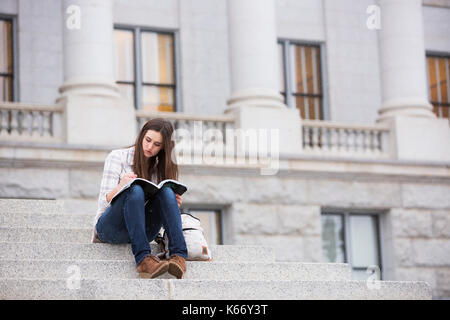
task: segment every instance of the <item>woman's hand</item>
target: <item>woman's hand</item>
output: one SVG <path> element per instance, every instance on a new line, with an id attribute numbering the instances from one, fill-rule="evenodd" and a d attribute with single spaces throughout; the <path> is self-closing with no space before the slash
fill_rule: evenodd
<path id="1" fill-rule="evenodd" d="M 128 183 L 130 181 L 138 177 L 137 176 L 137 175 L 132 172 L 125 174 L 122 178 L 119 184 L 122 187 Z"/>
<path id="2" fill-rule="evenodd" d="M 119 183 L 111 192 L 106 195 L 106 198 L 107 202 L 110 202 L 113 197 L 117 194 L 117 192 L 131 180 L 138 177 L 137 176 L 137 175 L 132 172 L 124 175 L 121 179 Z"/>
<path id="3" fill-rule="evenodd" d="M 178 205 L 180 207 L 182 203 L 182 199 L 180 195 L 176 194 L 175 194 Z"/>

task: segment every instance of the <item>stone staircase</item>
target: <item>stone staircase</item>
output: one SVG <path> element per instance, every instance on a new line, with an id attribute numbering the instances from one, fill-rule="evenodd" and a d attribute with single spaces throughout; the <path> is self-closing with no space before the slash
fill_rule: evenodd
<path id="1" fill-rule="evenodd" d="M 0 299 L 209 299 L 255 300 L 298 299 L 431 299 L 431 290 L 427 283 L 421 282 L 382 281 L 369 284 L 365 281 L 353 281 L 349 264 L 321 263 L 276 262 L 273 248 L 264 246 L 220 245 L 211 247 L 213 262 L 187 262 L 187 271 L 184 279 L 179 280 L 168 274 L 163 275 L 155 279 L 140 279 L 136 271 L 130 245 L 117 245 L 90 243 L 94 211 L 90 214 L 68 210 L 63 200 L 34 200 L 0 199 Z M 158 246 L 152 243 L 152 253 L 158 252 Z"/>

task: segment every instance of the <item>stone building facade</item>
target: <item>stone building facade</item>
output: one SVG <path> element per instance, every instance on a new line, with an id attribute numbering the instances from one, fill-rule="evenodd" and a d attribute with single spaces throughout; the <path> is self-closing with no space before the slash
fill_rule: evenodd
<path id="1" fill-rule="evenodd" d="M 278 261 L 333 262 L 350 262 L 356 279 L 368 278 L 372 269 L 384 280 L 424 280 L 432 286 L 434 298 L 450 297 L 450 128 L 449 123 L 450 65 L 450 2 L 443 0 L 170 0 L 166 1 L 140 0 L 5 0 L 0 3 L 2 49 L 1 58 L 7 70 L 0 70 L 2 89 L 0 140 L 0 198 L 64 199 L 68 211 L 95 213 L 104 159 L 110 150 L 132 144 L 143 121 L 155 117 L 165 117 L 192 135 L 186 150 L 200 156 L 198 162 L 182 153 L 179 178 L 190 187 L 183 199 L 183 209 L 199 215 L 212 243 L 235 244 L 261 244 L 274 246 Z M 243 130 L 248 140 L 237 140 L 228 163 L 221 156 L 207 162 L 210 149 L 222 152 L 229 141 L 225 131 L 230 128 Z M 203 140 L 203 144 L 196 144 L 195 129 L 216 130 L 220 143 Z M 266 150 L 260 136 L 251 142 L 254 133 L 270 137 L 268 152 L 259 153 L 255 162 L 248 157 L 253 147 Z"/>

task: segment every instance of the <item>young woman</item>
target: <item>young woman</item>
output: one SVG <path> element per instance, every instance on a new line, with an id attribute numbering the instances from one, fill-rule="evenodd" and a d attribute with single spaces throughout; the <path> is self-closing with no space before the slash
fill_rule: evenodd
<path id="1" fill-rule="evenodd" d="M 172 189 L 164 187 L 152 198 L 145 202 L 143 188 L 136 184 L 122 192 L 111 205 L 111 198 L 126 184 L 132 179 L 139 177 L 158 183 L 165 179 L 178 179 L 178 166 L 170 159 L 174 143 L 170 138 L 174 130 L 170 122 L 162 119 L 152 119 L 145 124 L 137 138 L 134 146 L 124 149 L 114 150 L 106 157 L 98 202 L 98 209 L 94 224 L 94 242 L 103 242 L 115 244 L 124 243 L 130 243 L 135 260 L 138 273 L 144 278 L 154 278 L 168 271 L 179 279 L 183 277 L 186 270 L 185 261 L 187 257 L 187 249 L 182 230 L 181 217 L 179 207 L 182 202 L 181 196 L 174 193 Z M 160 231 L 162 225 L 166 231 L 169 241 L 169 261 L 163 261 L 151 254 L 150 243 Z"/>

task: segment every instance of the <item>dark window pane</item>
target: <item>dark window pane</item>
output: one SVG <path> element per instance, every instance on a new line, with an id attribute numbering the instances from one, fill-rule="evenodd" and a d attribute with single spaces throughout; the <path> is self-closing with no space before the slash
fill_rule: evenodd
<path id="1" fill-rule="evenodd" d="M 345 261 L 345 252 L 344 231 L 343 216 L 339 215 L 334 215 L 326 214 L 321 216 L 322 224 L 322 248 L 324 260 L 327 262 L 344 263 Z"/>
<path id="2" fill-rule="evenodd" d="M 13 82 L 11 77 L 0 77 L 0 101 L 13 101 Z"/>
<path id="3" fill-rule="evenodd" d="M 430 97 L 431 101 L 436 102 L 437 102 L 438 99 L 437 94 L 437 81 L 435 63 L 435 58 L 431 57 L 428 57 L 427 60 L 428 65 L 429 81 L 429 87 Z"/>
<path id="4" fill-rule="evenodd" d="M 316 114 L 315 108 L 316 104 L 316 99 L 309 97 L 308 100 L 308 111 L 309 119 L 317 119 Z"/>
<path id="5" fill-rule="evenodd" d="M 152 32 L 144 32 L 141 34 L 142 62 L 142 80 L 144 83 L 161 84 L 169 84 L 173 85 L 175 80 L 174 71 L 174 55 L 173 36 L 166 34 L 160 34 Z"/>
<path id="6" fill-rule="evenodd" d="M 174 37 L 172 34 L 147 31 L 142 31 L 139 27 L 132 30 L 125 30 L 119 29 L 115 30 L 115 60 L 116 64 L 115 69 L 116 80 L 122 94 L 130 101 L 136 104 L 136 108 L 144 110 L 175 112 L 175 79 L 174 46 Z M 135 70 L 137 61 L 139 66 L 139 70 Z M 138 53 L 133 48 L 139 48 Z"/>
<path id="7" fill-rule="evenodd" d="M 116 81 L 134 82 L 134 49 L 133 32 L 128 30 L 114 30 L 115 60 L 115 75 Z"/>
<path id="8" fill-rule="evenodd" d="M 13 57 L 12 34 L 12 25 L 11 21 L 0 20 L 0 72 L 2 73 L 13 74 Z"/>
<path id="9" fill-rule="evenodd" d="M 443 106 L 441 112 L 442 110 L 442 117 L 445 118 L 449 118 L 449 112 L 450 106 Z"/>
<path id="10" fill-rule="evenodd" d="M 299 109 L 300 113 L 302 119 L 307 119 L 305 109 L 305 98 L 302 96 L 295 96 L 295 101 L 294 99 L 295 105 L 298 109 Z"/>
<path id="11" fill-rule="evenodd" d="M 449 102 L 448 95 L 448 82 L 450 79 L 446 76 L 448 76 L 447 69 L 449 68 L 448 63 L 449 59 L 447 59 L 442 57 L 438 59 L 439 81 L 439 102 L 447 103 Z"/>
<path id="12" fill-rule="evenodd" d="M 368 215 L 351 215 L 349 219 L 351 239 L 352 267 L 366 268 L 372 265 L 379 265 L 378 246 L 378 239 L 377 220 L 376 216 Z"/>
<path id="13" fill-rule="evenodd" d="M 320 61 L 320 46 L 304 45 L 291 45 L 289 50 L 290 62 L 291 63 L 290 70 L 292 87 L 294 98 L 294 106 L 300 110 L 300 114 L 303 119 L 323 119 L 322 100 L 322 91 Z"/>
<path id="14" fill-rule="evenodd" d="M 431 56 L 427 56 L 428 77 L 429 83 L 429 98 L 433 106 L 433 111 L 437 117 L 444 118 L 449 118 L 450 98 L 450 57 Z"/>
<path id="15" fill-rule="evenodd" d="M 165 87 L 151 86 L 143 85 L 142 104 L 142 110 L 156 111 L 173 112 L 174 110 L 174 88 Z"/>
<path id="16" fill-rule="evenodd" d="M 283 45 L 280 43 L 278 43 L 279 61 L 280 80 L 280 86 L 281 92 L 285 92 L 286 90 L 285 86 L 284 69 L 284 54 Z"/>
<path id="17" fill-rule="evenodd" d="M 293 70 L 292 74 L 294 81 L 293 88 L 294 92 L 302 93 L 306 93 L 306 84 L 305 86 L 306 78 L 305 62 L 304 51 L 304 47 L 302 46 L 295 45 L 291 47 L 291 51 L 293 51 L 291 55 L 293 64 Z"/>
<path id="18" fill-rule="evenodd" d="M 304 93 L 316 93 L 317 90 L 313 90 L 316 88 L 314 88 L 315 80 L 313 70 L 313 63 L 312 48 L 310 47 L 305 47 L 305 51 L 306 77 L 306 92 Z"/>

